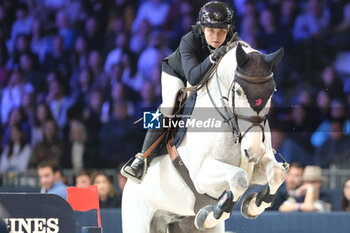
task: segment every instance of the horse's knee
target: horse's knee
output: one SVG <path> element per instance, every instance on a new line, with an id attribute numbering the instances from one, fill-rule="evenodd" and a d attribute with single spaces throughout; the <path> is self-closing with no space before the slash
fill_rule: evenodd
<path id="1" fill-rule="evenodd" d="M 285 170 L 282 166 L 278 165 L 274 165 L 269 172 L 268 177 L 270 186 L 279 186 L 283 183 L 285 174 Z"/>
<path id="2" fill-rule="evenodd" d="M 231 186 L 231 190 L 233 190 L 233 194 L 236 195 L 234 194 L 241 196 L 248 188 L 249 187 L 248 176 L 246 172 L 242 170 L 243 171 L 240 171 L 232 178 L 230 186 Z"/>

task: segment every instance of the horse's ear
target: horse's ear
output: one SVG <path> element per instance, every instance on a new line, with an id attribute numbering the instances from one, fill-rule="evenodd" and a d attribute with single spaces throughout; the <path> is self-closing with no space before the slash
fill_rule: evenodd
<path id="1" fill-rule="evenodd" d="M 269 54 L 264 57 L 264 61 L 265 59 L 266 63 L 268 63 L 270 67 L 272 67 L 277 64 L 281 61 L 284 55 L 284 49 L 282 46 L 279 50 L 273 53 Z"/>
<path id="2" fill-rule="evenodd" d="M 250 56 L 245 52 L 241 46 L 241 45 L 242 44 L 238 43 L 236 51 L 236 55 L 237 63 L 238 67 L 242 68 L 250 59 Z"/>

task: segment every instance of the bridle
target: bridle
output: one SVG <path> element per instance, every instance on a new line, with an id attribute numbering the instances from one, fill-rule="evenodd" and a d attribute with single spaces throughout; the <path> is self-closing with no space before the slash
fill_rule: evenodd
<path id="1" fill-rule="evenodd" d="M 241 142 L 246 133 L 250 131 L 253 127 L 257 126 L 261 128 L 263 136 L 262 141 L 265 142 L 265 131 L 264 131 L 267 118 L 267 115 L 263 116 L 246 116 L 237 114 L 235 110 L 235 95 L 234 91 L 235 91 L 236 80 L 241 79 L 246 81 L 250 83 L 256 84 L 265 83 L 273 78 L 273 72 L 266 76 L 259 77 L 253 76 L 248 76 L 244 75 L 236 70 L 234 78 L 230 85 L 230 87 L 226 96 L 223 95 L 219 81 L 219 77 L 217 73 L 217 68 L 215 73 L 217 85 L 218 85 L 223 111 L 218 108 L 213 99 L 208 87 L 208 79 L 206 85 L 206 89 L 210 99 L 215 109 L 223 119 L 225 123 L 227 123 L 233 132 L 234 138 L 236 144 Z M 238 120 L 243 120 L 251 123 L 251 126 L 242 134 L 240 130 L 238 124 Z M 230 90 L 232 94 L 232 108 L 233 110 L 231 115 L 229 111 L 226 102 L 229 102 L 229 98 Z"/>

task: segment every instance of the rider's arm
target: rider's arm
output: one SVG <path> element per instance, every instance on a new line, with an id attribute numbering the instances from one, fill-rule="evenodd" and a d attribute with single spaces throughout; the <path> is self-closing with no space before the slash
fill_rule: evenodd
<path id="1" fill-rule="evenodd" d="M 202 62 L 200 63 L 197 57 L 196 58 L 195 50 L 191 44 L 186 40 L 182 39 L 180 43 L 180 51 L 183 70 L 186 78 L 191 85 L 197 85 L 202 79 L 209 70 L 213 63 L 211 63 L 209 56 Z"/>

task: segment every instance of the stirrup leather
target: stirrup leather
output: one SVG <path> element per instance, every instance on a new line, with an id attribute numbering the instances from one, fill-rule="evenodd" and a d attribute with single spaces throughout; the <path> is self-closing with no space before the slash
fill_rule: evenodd
<path id="1" fill-rule="evenodd" d="M 125 177 L 139 184 L 142 182 L 145 176 L 147 169 L 147 158 L 143 158 L 143 154 L 141 153 L 139 153 L 134 156 L 136 157 L 133 157 L 123 166 L 121 170 L 121 174 Z M 137 177 L 125 170 L 126 167 L 131 165 L 135 159 L 143 160 L 144 162 L 143 171 L 141 177 Z"/>

